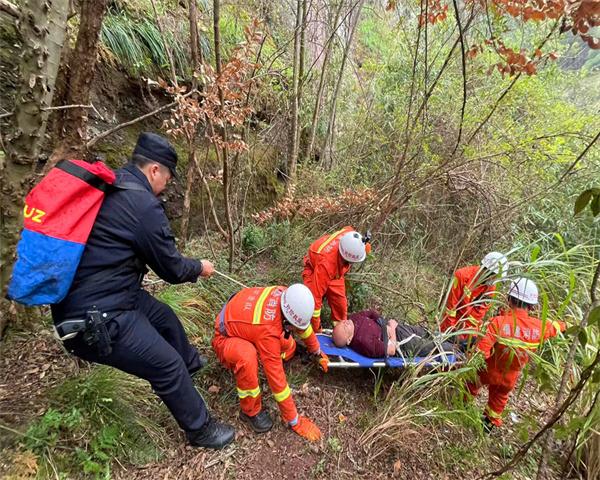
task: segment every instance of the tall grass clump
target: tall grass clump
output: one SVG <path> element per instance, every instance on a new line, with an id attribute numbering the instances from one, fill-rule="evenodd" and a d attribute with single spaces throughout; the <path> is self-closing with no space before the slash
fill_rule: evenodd
<path id="1" fill-rule="evenodd" d="M 526 382 L 535 384 L 537 388 L 548 393 L 548 408 L 552 409 L 572 342 L 577 341 L 576 359 L 568 373 L 572 383 L 576 382 L 582 369 L 591 362 L 598 348 L 598 328 L 592 324 L 579 330 L 572 327 L 580 325 L 590 302 L 589 287 L 597 262 L 598 245 L 590 243 L 570 246 L 560 234 L 547 234 L 531 239 L 525 236 L 516 241 L 513 248 L 505 248 L 510 262 L 509 276 L 497 284 L 498 290 L 483 325 L 506 304 L 508 285 L 516 277 L 525 276 L 537 282 L 540 292 L 539 307 L 532 313 L 545 323 L 562 320 L 571 328 L 557 338 L 543 344 L 537 352 L 531 355 L 531 361 L 525 369 L 506 412 L 517 402 Z M 474 355 L 459 369 L 449 372 L 426 372 L 421 366 L 408 371 L 399 382 L 394 383 L 362 437 L 361 444 L 373 459 L 391 450 L 405 449 L 407 444 L 417 444 L 426 431 L 448 431 L 444 426 L 464 427 L 450 430 L 455 436 L 471 429 L 481 432 L 481 409 L 471 402 L 465 402 L 465 382 L 475 379 L 476 372 L 484 366 L 480 356 Z M 556 435 L 564 447 L 572 445 L 579 469 L 584 463 L 587 473 L 598 469 L 593 454 L 598 448 L 597 434 L 599 422 L 598 390 L 599 374 L 583 393 L 577 405 L 556 428 Z M 525 441 L 544 421 L 537 412 L 524 410 L 520 407 L 518 421 L 514 427 L 520 439 Z M 426 312 L 431 326 L 434 318 L 441 318 L 445 302 L 441 301 L 438 309 Z"/>
<path id="2" fill-rule="evenodd" d="M 110 478 L 113 461 L 135 464 L 143 464 L 158 458 L 165 445 L 165 436 L 160 424 L 166 415 L 148 386 L 142 381 L 110 367 L 95 366 L 77 376 L 67 380 L 50 392 L 50 406 L 43 415 L 31 423 L 25 435 L 25 447 L 37 456 L 40 469 L 38 473 L 43 478 L 53 478 L 56 471 L 68 478 Z"/>
<path id="3" fill-rule="evenodd" d="M 104 19 L 101 32 L 101 41 L 107 52 L 109 59 L 115 61 L 120 65 L 132 76 L 144 75 L 149 77 L 162 76 L 169 77 L 169 58 L 165 48 L 165 44 L 170 48 L 178 78 L 186 78 L 190 76 L 192 69 L 189 59 L 189 28 L 185 21 L 173 21 L 165 22 L 164 27 L 165 38 L 163 42 L 159 28 L 155 21 L 148 17 L 135 17 L 126 12 L 110 13 Z M 210 53 L 208 39 L 201 35 L 199 42 L 199 47 L 205 56 Z"/>

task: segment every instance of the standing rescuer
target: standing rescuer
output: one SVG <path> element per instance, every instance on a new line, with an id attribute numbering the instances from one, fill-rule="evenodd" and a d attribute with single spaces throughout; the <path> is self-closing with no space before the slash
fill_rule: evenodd
<path id="1" fill-rule="evenodd" d="M 312 314 L 314 307 L 314 300 L 310 290 L 301 284 L 294 284 L 288 288 L 280 286 L 244 288 L 233 296 L 225 305 L 215 320 L 215 334 L 212 344 L 218 358 L 225 367 L 233 371 L 236 381 L 241 410 L 240 417 L 257 433 L 268 432 L 272 427 L 273 423 L 266 409 L 262 409 L 262 401 L 258 375 L 258 364 L 260 360 L 273 395 L 278 404 L 283 419 L 294 432 L 311 441 L 317 441 L 322 436 L 319 428 L 307 418 L 298 414 L 283 367 L 281 339 L 295 330 L 304 341 L 310 353 L 318 355 L 319 362 L 326 370 L 327 356 L 320 352 L 319 344 L 310 324 Z"/>
<path id="2" fill-rule="evenodd" d="M 454 275 L 452 285 L 446 304 L 440 328 L 441 332 L 447 332 L 468 329 L 476 332 L 480 330 L 483 319 L 491 305 L 491 300 L 496 291 L 495 280 L 506 277 L 508 270 L 508 260 L 504 254 L 497 252 L 490 252 L 483 259 L 480 265 L 469 266 L 458 269 Z M 471 335 L 461 334 L 458 339 L 465 342 Z"/>
<path id="3" fill-rule="evenodd" d="M 184 257 L 178 251 L 161 201 L 157 198 L 175 173 L 177 153 L 163 136 L 146 132 L 140 135 L 130 162 L 117 172 L 117 183 L 129 185 L 127 189 L 119 189 L 108 194 L 99 211 L 68 294 L 60 303 L 52 305 L 52 314 L 56 330 L 68 351 L 88 361 L 109 365 L 148 381 L 184 431 L 193 446 L 220 448 L 234 440 L 234 428 L 217 421 L 208 414 L 204 401 L 194 386 L 191 375 L 200 369 L 203 363 L 195 347 L 190 344 L 182 325 L 173 310 L 140 287 L 148 266 L 162 279 L 171 283 L 196 282 L 198 278 L 212 276 L 214 268 L 211 262 Z"/>
<path id="4" fill-rule="evenodd" d="M 557 321 L 544 322 L 528 314 L 538 304 L 538 288 L 532 280 L 525 278 L 518 278 L 511 283 L 508 294 L 508 312 L 491 319 L 486 332 L 477 345 L 477 350 L 483 354 L 486 360 L 486 369 L 480 372 L 477 381 L 466 385 L 472 396 L 477 396 L 482 386 L 487 384 L 489 392 L 489 398 L 485 413 L 485 421 L 486 429 L 502 425 L 502 415 L 510 395 L 518 380 L 521 371 L 529 361 L 530 354 L 536 351 L 543 341 L 556 335 L 565 329 L 565 323 Z"/>
<path id="5" fill-rule="evenodd" d="M 323 297 L 327 299 L 328 304 L 331 309 L 334 325 L 338 322 L 347 319 L 348 307 L 345 285 L 345 274 L 350 270 L 351 265 L 363 262 L 371 249 L 369 234 L 364 237 L 349 226 L 331 234 L 324 235 L 310 245 L 308 252 L 304 259 L 303 282 L 313 293 L 315 300 L 315 308 L 311 322 L 313 329 L 317 332 L 321 331 L 321 309 L 323 302 Z"/>

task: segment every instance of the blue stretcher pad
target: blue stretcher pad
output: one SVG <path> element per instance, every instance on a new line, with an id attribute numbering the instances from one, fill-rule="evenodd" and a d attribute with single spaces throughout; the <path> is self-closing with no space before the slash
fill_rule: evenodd
<path id="1" fill-rule="evenodd" d="M 446 352 L 426 357 L 420 357 L 404 358 L 396 356 L 387 358 L 387 364 L 385 358 L 372 358 L 366 357 L 347 347 L 340 348 L 335 346 L 330 335 L 324 334 L 317 334 L 321 349 L 329 358 L 329 367 L 352 368 L 363 368 L 380 367 L 403 368 L 409 366 L 423 365 L 429 367 L 449 366 L 454 364 L 457 360 L 455 355 L 450 352 Z"/>

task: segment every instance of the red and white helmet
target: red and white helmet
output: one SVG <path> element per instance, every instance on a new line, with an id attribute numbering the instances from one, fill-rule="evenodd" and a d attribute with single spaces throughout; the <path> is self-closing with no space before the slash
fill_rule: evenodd
<path id="1" fill-rule="evenodd" d="M 537 286 L 533 280 L 521 277 L 512 281 L 508 293 L 508 295 L 530 305 L 537 305 L 539 295 Z"/>
<path id="2" fill-rule="evenodd" d="M 314 310 L 315 301 L 312 293 L 309 288 L 302 284 L 297 283 L 291 285 L 283 292 L 281 302 L 281 307 L 284 315 L 288 322 L 299 329 L 304 330 L 309 326 Z"/>
<path id="3" fill-rule="evenodd" d="M 339 251 L 343 259 L 350 263 L 359 263 L 365 260 L 367 254 L 366 251 L 366 246 L 361 235 L 357 231 L 352 231 L 345 234 L 340 238 L 339 245 Z"/>

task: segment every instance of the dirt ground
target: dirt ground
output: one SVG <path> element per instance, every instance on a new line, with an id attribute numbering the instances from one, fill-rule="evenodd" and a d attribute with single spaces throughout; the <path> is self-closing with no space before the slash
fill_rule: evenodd
<path id="1" fill-rule="evenodd" d="M 140 466 L 115 464 L 113 470 L 114 478 L 126 480 L 155 478 L 160 479 L 258 479 L 354 478 L 443 479 L 474 479 L 501 461 L 499 454 L 502 445 L 516 441 L 511 420 L 488 441 L 493 446 L 489 458 L 482 458 L 479 468 L 473 469 L 472 459 L 462 465 L 461 458 L 448 458 L 447 445 L 453 443 L 463 446 L 467 456 L 471 444 L 479 441 L 476 434 L 462 430 L 431 431 L 425 426 L 411 425 L 402 448 L 381 455 L 374 461 L 369 461 L 375 452 L 367 452 L 360 442 L 365 427 L 375 411 L 373 396 L 375 378 L 369 370 L 335 371 L 325 374 L 296 358 L 287 366 L 288 376 L 299 411 L 314 420 L 323 432 L 323 440 L 317 444 L 309 444 L 285 427 L 281 421 L 274 401 L 268 392 L 263 400 L 275 421 L 273 431 L 257 436 L 239 421 L 236 401 L 224 401 L 218 382 L 228 382 L 222 388 L 232 388 L 232 379 L 227 372 L 209 370 L 206 375 L 200 375 L 197 381 L 213 414 L 234 424 L 237 430 L 236 441 L 224 450 L 216 452 L 185 446 L 183 435 L 177 432 L 174 422 L 166 431 L 169 447 L 159 461 Z M 41 330 L 34 335 L 19 334 L 0 344 L 0 422 L 18 431 L 24 431 L 29 420 L 44 413 L 48 406 L 46 392 L 80 371 L 79 362 L 64 353 L 60 345 L 48 331 Z M 543 397 L 523 393 L 518 399 L 520 407 L 530 412 L 543 414 Z M 12 468 L 5 457 L 0 463 L 0 479 Z M 383 381 L 383 393 L 396 376 L 392 375 Z M 202 352 L 211 354 L 205 345 Z M 517 475 L 510 478 L 528 478 Z"/>

